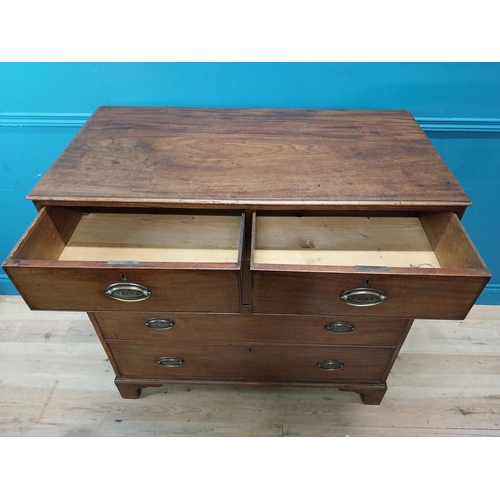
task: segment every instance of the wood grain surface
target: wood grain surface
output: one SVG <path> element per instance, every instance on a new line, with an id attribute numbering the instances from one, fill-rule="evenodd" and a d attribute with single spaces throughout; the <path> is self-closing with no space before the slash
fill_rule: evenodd
<path id="1" fill-rule="evenodd" d="M 371 348 L 327 346 L 310 346 L 287 344 L 228 343 L 172 342 L 110 341 L 109 347 L 117 363 L 122 377 L 184 379 L 206 379 L 210 381 L 219 380 L 237 384 L 237 380 L 255 382 L 285 382 L 296 381 L 301 383 L 316 382 L 360 381 L 376 383 L 380 382 L 393 352 L 391 348 Z M 184 365 L 176 367 L 164 367 L 156 361 L 162 357 L 173 357 L 183 360 Z M 318 367 L 318 362 L 333 360 L 341 362 L 344 366 L 337 370 L 323 370 Z"/>
<path id="2" fill-rule="evenodd" d="M 386 273 L 363 271 L 321 273 L 305 272 L 254 271 L 252 277 L 252 312 L 267 314 L 289 314 L 334 315 L 355 314 L 359 316 L 416 318 L 427 319 L 463 319 L 467 314 L 484 288 L 490 277 L 488 272 L 479 270 L 463 276 L 440 274 L 440 269 L 423 269 L 421 274 Z M 343 302 L 340 297 L 345 291 L 366 286 L 384 292 L 387 298 L 384 302 L 370 307 L 354 307 Z"/>
<path id="3" fill-rule="evenodd" d="M 107 269 L 86 267 L 40 265 L 32 267 L 4 267 L 7 273 L 19 292 L 25 299 L 32 309 L 80 311 L 147 311 L 156 310 L 166 307 L 174 311 L 223 312 L 233 313 L 240 311 L 240 270 L 188 270 L 147 268 L 143 265 L 139 268 L 109 265 Z M 106 295 L 106 291 L 110 285 L 122 282 L 120 275 L 126 275 L 128 283 L 142 285 L 152 292 L 147 300 L 133 302 L 125 302 L 114 300 Z"/>
<path id="4" fill-rule="evenodd" d="M 470 201 L 409 112 L 403 111 L 373 111 L 274 109 L 216 109 L 100 107 L 92 116 L 46 174 L 29 194 L 28 199 L 48 204 L 155 206 L 222 206 L 323 208 L 328 207 L 387 207 L 403 209 L 414 206 L 459 207 L 470 205 Z"/>
<path id="5" fill-rule="evenodd" d="M 437 268 L 441 267 L 418 217 L 276 217 L 256 216 L 255 221 L 255 231 L 256 239 L 253 258 L 255 264 L 281 264 L 331 266 L 351 266 L 426 267 Z"/>
<path id="6" fill-rule="evenodd" d="M 216 216 L 183 214 L 111 213 L 88 213 L 84 214 L 61 254 L 59 260 L 107 261 L 112 260 L 151 262 L 230 262 L 237 263 L 240 251 L 240 239 L 243 229 L 242 217 L 217 215 Z"/>
<path id="7" fill-rule="evenodd" d="M 185 341 L 254 342 L 263 343 L 267 342 L 280 343 L 338 345 L 396 346 L 407 320 L 396 318 L 361 318 L 353 316 L 314 316 L 235 314 L 198 314 L 177 312 L 137 313 L 126 313 L 118 312 L 95 313 L 96 320 L 104 337 L 109 340 L 120 340 Z M 151 317 L 167 318 L 175 322 L 175 326 L 167 330 L 155 330 L 146 326 L 146 320 Z M 351 322 L 355 329 L 347 333 L 333 333 L 324 327 L 335 321 Z"/>
<path id="8" fill-rule="evenodd" d="M 113 384 L 113 370 L 85 313 L 31 312 L 19 296 L 2 296 L 0 303 L 0 436 L 500 436 L 500 308 L 495 306 L 475 306 L 465 321 L 415 321 L 388 380 L 389 388 L 380 407 L 363 405 L 357 394 L 324 388 L 247 386 L 173 385 L 145 389 L 139 400 L 123 400 Z"/>

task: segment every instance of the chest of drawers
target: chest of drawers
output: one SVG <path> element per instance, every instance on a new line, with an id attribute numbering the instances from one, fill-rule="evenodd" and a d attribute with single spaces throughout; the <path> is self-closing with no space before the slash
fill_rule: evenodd
<path id="1" fill-rule="evenodd" d="M 176 383 L 301 385 L 331 387 L 360 393 L 366 404 L 379 404 L 387 389 L 386 380 L 414 318 L 464 319 L 491 276 L 459 221 L 470 201 L 409 113 L 391 111 L 273 110 L 100 107 L 28 196 L 39 210 L 34 221 L 2 266 L 31 309 L 86 311 L 116 372 L 115 382 L 123 398 L 137 398 L 142 387 Z"/>

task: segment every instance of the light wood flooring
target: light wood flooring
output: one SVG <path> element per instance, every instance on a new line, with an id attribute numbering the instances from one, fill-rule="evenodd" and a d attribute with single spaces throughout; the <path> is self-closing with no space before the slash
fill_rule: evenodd
<path id="1" fill-rule="evenodd" d="M 114 373 L 85 313 L 31 312 L 19 296 L 0 296 L 0 436 L 500 436 L 500 306 L 475 306 L 465 321 L 416 321 L 388 380 L 389 390 L 380 406 L 363 406 L 357 394 L 318 388 L 300 388 L 179 385 L 145 389 L 139 400 L 123 400 L 114 386 Z"/>

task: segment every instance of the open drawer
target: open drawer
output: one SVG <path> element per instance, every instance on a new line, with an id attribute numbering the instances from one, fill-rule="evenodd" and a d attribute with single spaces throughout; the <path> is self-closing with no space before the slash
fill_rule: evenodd
<path id="1" fill-rule="evenodd" d="M 210 215 L 162 213 L 116 210 L 84 212 L 84 208 L 74 208 L 50 206 L 42 208 L 30 227 L 3 264 L 4 269 L 31 309 L 81 310 L 85 311 L 124 310 L 136 311 L 157 310 L 212 312 L 240 312 L 240 286 L 244 214 Z"/>
<path id="2" fill-rule="evenodd" d="M 357 215 L 353 216 L 319 216 L 253 215 L 251 263 L 252 275 L 252 312 L 282 314 L 353 314 L 359 316 L 387 316 L 409 318 L 461 319 L 465 317 L 491 276 L 455 213 L 448 212 L 408 215 L 395 213 L 384 216 Z"/>

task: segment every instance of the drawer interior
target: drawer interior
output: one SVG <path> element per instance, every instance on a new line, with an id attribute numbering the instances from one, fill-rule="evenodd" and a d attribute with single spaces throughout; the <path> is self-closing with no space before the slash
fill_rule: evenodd
<path id="1" fill-rule="evenodd" d="M 243 226 L 243 215 L 211 215 L 121 212 L 85 212 L 81 209 L 75 209 L 63 207 L 45 207 L 38 215 L 35 221 L 11 255 L 12 259 L 29 260 L 118 262 L 167 262 L 184 263 L 188 262 L 205 263 L 239 263 L 242 244 Z"/>
<path id="2" fill-rule="evenodd" d="M 484 264 L 474 248 L 456 215 L 450 212 L 404 216 L 282 216 L 254 215 L 254 232 L 252 258 L 252 265 L 256 268 L 271 266 L 318 266 L 410 268 L 432 268 L 485 269 Z"/>

